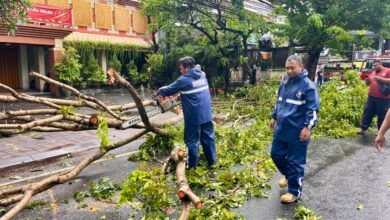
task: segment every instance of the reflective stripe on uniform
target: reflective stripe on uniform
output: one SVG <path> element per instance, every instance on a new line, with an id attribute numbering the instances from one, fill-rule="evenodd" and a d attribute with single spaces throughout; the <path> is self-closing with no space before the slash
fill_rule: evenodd
<path id="1" fill-rule="evenodd" d="M 317 119 L 317 115 L 316 111 L 313 111 L 313 117 L 310 121 L 310 123 L 309 123 L 311 127 L 315 125 L 314 124 Z"/>
<path id="2" fill-rule="evenodd" d="M 283 100 L 281 96 L 280 98 L 279 96 L 278 101 L 282 101 Z"/>
<path id="3" fill-rule="evenodd" d="M 209 86 L 205 86 L 191 90 L 186 91 L 182 91 L 179 93 L 184 94 L 191 94 L 199 92 L 206 90 L 210 89 L 209 88 Z"/>
<path id="4" fill-rule="evenodd" d="M 300 100 L 286 99 L 286 103 L 288 103 L 296 105 L 301 105 L 305 104 L 305 100 L 299 101 Z"/>

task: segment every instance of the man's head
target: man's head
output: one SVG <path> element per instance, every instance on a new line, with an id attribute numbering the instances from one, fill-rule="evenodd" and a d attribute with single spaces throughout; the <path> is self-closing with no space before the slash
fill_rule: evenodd
<path id="1" fill-rule="evenodd" d="M 185 56 L 187 57 L 180 58 L 179 61 L 178 61 L 181 74 L 184 74 L 191 70 L 191 69 L 195 67 L 196 62 L 194 58 L 189 56 Z"/>
<path id="2" fill-rule="evenodd" d="M 287 74 L 289 77 L 293 77 L 298 75 L 302 72 L 304 68 L 301 57 L 297 55 L 292 55 L 288 57 L 286 61 L 286 66 Z"/>
<path id="3" fill-rule="evenodd" d="M 383 66 L 383 62 L 381 61 L 376 61 L 373 63 L 373 67 L 376 72 L 380 72 L 382 70 Z"/>

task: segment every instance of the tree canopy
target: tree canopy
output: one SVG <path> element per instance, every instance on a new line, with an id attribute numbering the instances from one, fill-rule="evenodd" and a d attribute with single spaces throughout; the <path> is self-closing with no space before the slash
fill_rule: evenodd
<path id="1" fill-rule="evenodd" d="M 185 29 L 190 30 L 190 34 L 197 36 L 199 40 L 203 38 L 202 43 L 206 50 L 212 54 L 219 56 L 218 63 L 226 69 L 232 65 L 243 64 L 247 62 L 248 48 L 247 41 L 252 35 L 259 36 L 267 32 L 268 28 L 263 16 L 250 12 L 245 9 L 243 0 L 225 1 L 182 0 L 173 1 L 169 0 L 141 0 L 141 6 L 144 14 L 153 17 L 151 25 L 152 29 L 156 28 L 165 31 L 167 39 L 174 33 L 178 33 L 172 29 Z"/>
<path id="2" fill-rule="evenodd" d="M 309 58 L 307 66 L 309 72 L 313 77 L 315 71 L 319 56 L 324 47 L 332 48 L 340 50 L 346 45 L 345 42 L 352 42 L 354 38 L 347 32 L 351 30 L 369 30 L 375 33 L 385 33 L 389 31 L 385 28 L 389 26 L 389 8 L 390 0 L 315 0 L 301 1 L 279 0 L 272 0 L 270 1 L 275 7 L 277 14 L 286 16 L 288 20 L 287 25 L 279 29 L 284 31 L 281 33 L 288 36 L 291 42 L 298 42 L 307 48 Z"/>
<path id="3" fill-rule="evenodd" d="M 7 29 L 9 34 L 13 34 L 15 29 L 18 24 L 22 23 L 27 22 L 27 17 L 26 12 L 27 8 L 29 5 L 29 1 L 27 0 L 18 0 L 6 1 L 2 0 L 1 2 L 0 0 L 0 24 L 8 26 L 7 27 Z"/>

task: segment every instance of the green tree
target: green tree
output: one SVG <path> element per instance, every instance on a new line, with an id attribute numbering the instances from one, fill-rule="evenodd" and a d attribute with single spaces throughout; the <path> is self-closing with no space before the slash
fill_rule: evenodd
<path id="1" fill-rule="evenodd" d="M 321 52 L 325 47 L 340 50 L 344 49 L 345 42 L 351 42 L 353 38 L 348 32 L 350 30 L 369 30 L 378 33 L 385 30 L 386 23 L 384 17 L 388 17 L 390 0 L 371 0 L 367 1 L 359 0 L 314 0 L 302 1 L 280 0 L 269 0 L 273 3 L 276 12 L 280 15 L 285 15 L 288 20 L 287 24 L 278 30 L 283 30 L 282 34 L 289 36 L 289 39 L 292 44 L 297 41 L 306 47 L 309 58 L 306 66 L 311 78 L 314 78 L 317 63 Z"/>
<path id="2" fill-rule="evenodd" d="M 141 0 L 141 6 L 144 14 L 148 16 L 153 16 L 153 20 L 150 24 L 151 28 L 157 28 L 165 31 L 168 36 L 172 29 L 177 28 L 179 23 L 179 28 L 192 28 L 192 35 L 203 35 L 207 41 L 204 41 L 204 46 L 210 48 L 213 52 L 217 52 L 219 56 L 220 65 L 224 67 L 225 77 L 226 81 L 228 78 L 228 67 L 235 65 L 240 64 L 240 56 L 248 57 L 248 46 L 247 42 L 249 37 L 254 34 L 258 36 L 269 30 L 263 17 L 257 14 L 250 12 L 245 9 L 243 0 L 225 1 L 180 0 L 176 1 L 166 0 Z M 249 67 L 247 63 L 242 63 L 244 67 L 244 73 L 248 74 Z"/>
<path id="3" fill-rule="evenodd" d="M 111 67 L 113 68 L 117 71 L 120 72 L 122 68 L 122 65 L 119 59 L 118 59 L 116 54 L 114 54 L 112 58 L 109 62 L 108 64 L 110 68 Z"/>
<path id="4" fill-rule="evenodd" d="M 105 74 L 101 67 L 99 65 L 96 59 L 93 55 L 91 55 L 87 64 L 84 69 L 82 76 L 85 81 L 100 82 L 104 82 L 105 80 Z"/>
<path id="5" fill-rule="evenodd" d="M 29 5 L 29 1 L 27 0 L 13 0 L 11 1 L 4 0 L 0 1 L 0 24 L 3 24 L 7 26 L 7 30 L 9 34 L 14 34 L 14 31 L 17 25 L 23 23 L 27 22 L 28 20 L 26 13 L 26 11 Z"/>
<path id="6" fill-rule="evenodd" d="M 55 64 L 54 69 L 56 78 L 60 81 L 71 85 L 80 80 L 80 70 L 82 66 L 79 62 L 80 57 L 77 53 L 76 49 L 72 48 L 73 47 L 69 47 L 64 50 L 64 52 L 62 58 Z"/>

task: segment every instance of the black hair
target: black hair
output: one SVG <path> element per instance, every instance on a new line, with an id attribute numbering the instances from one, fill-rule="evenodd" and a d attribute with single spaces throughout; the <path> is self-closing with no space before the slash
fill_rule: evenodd
<path id="1" fill-rule="evenodd" d="M 178 63 L 180 64 L 178 65 L 182 65 L 185 68 L 189 68 L 191 69 L 195 67 L 196 62 L 194 58 L 189 56 L 185 56 L 185 57 L 179 59 Z"/>

